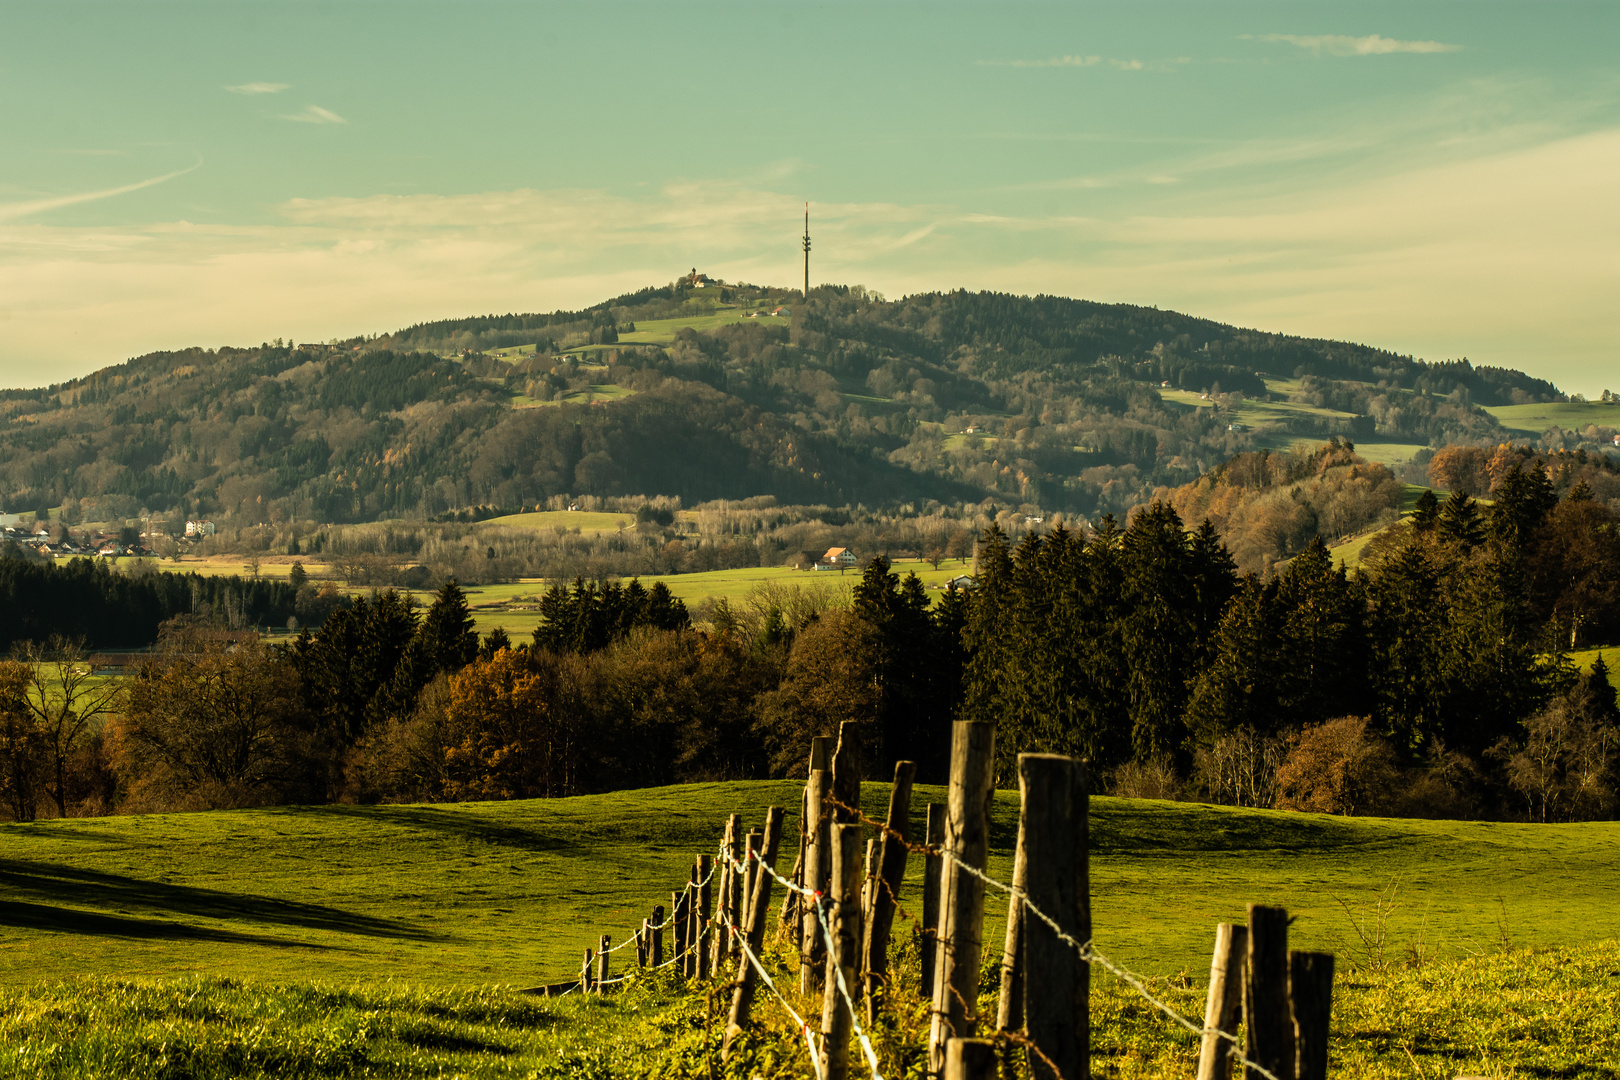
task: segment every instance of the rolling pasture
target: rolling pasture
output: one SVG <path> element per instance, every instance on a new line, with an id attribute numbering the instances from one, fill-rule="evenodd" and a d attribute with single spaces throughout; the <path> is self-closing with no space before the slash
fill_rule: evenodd
<path id="1" fill-rule="evenodd" d="M 1581 431 L 1590 426 L 1605 428 L 1620 428 L 1620 403 L 1588 402 L 1557 402 L 1525 405 L 1485 407 L 1485 411 L 1493 415 L 1501 425 L 1519 436 L 1534 438 L 1553 427 Z"/>
<path id="2" fill-rule="evenodd" d="M 729 811 L 757 825 L 767 804 L 796 806 L 798 785 L 784 781 L 692 785 L 555 800 L 382 807 L 319 806 L 36 822 L 0 828 L 0 984 L 13 985 L 90 973 L 352 980 L 382 976 L 437 985 L 531 984 L 565 976 L 600 932 L 623 934 L 682 879 L 691 856 L 712 848 Z M 1489 949 L 1505 935 L 1522 945 L 1562 945 L 1620 936 L 1620 914 L 1608 900 L 1620 885 L 1620 823 L 1545 825 L 1337 818 L 1177 803 L 1097 798 L 1093 810 L 1095 918 L 1100 951 L 1157 976 L 1200 968 L 1213 922 L 1239 918 L 1249 900 L 1281 903 L 1298 917 L 1293 932 L 1301 946 L 1352 954 L 1362 949 L 1346 911 L 1368 915 L 1392 899 L 1388 948 L 1395 953 L 1414 941 L 1445 956 Z M 999 792 L 994 811 L 992 874 L 1008 881 L 1017 817 L 1017 793 Z M 886 805 L 886 784 L 867 784 L 862 799 L 875 814 Z M 942 788 L 919 787 L 915 808 L 941 800 Z"/>
<path id="3" fill-rule="evenodd" d="M 714 1021 L 704 998 L 657 977 L 609 998 L 532 999 L 501 989 L 568 977 L 602 931 L 619 937 L 682 879 L 693 853 L 710 850 L 729 811 L 756 825 L 768 803 L 794 807 L 800 784 L 784 781 L 696 785 L 547 801 L 391 807 L 302 807 L 46 822 L 0 827 L 0 1074 L 27 1076 L 632 1076 L 673 1058 L 686 1068 L 657 1075 L 702 1075 Z M 1213 923 L 1241 919 L 1246 901 L 1281 903 L 1295 916 L 1291 944 L 1338 953 L 1336 1076 L 1452 1076 L 1460 1069 L 1499 1075 L 1613 1076 L 1615 1047 L 1604 1038 L 1620 993 L 1619 918 L 1609 900 L 1620 881 L 1620 823 L 1544 826 L 1333 818 L 1175 803 L 1093 799 L 1093 903 L 1098 951 L 1151 977 L 1153 989 L 1186 1015 L 1198 1015 Z M 1096 975 L 1091 1006 L 1102 1076 L 1190 1076 L 1194 1045 L 1107 975 Z M 991 875 L 1009 880 L 1018 797 L 999 791 L 993 807 Z M 765 1037 L 791 1056 L 799 1037 L 762 1004 Z M 1000 939 L 1005 901 L 991 893 L 985 935 L 988 958 Z M 869 783 L 862 794 L 868 813 L 881 812 L 888 787 Z M 913 857 L 902 907 L 915 907 L 921 861 Z M 918 787 L 913 828 L 943 788 Z M 758 1076 L 802 1075 L 802 1063 L 786 1057 Z"/>

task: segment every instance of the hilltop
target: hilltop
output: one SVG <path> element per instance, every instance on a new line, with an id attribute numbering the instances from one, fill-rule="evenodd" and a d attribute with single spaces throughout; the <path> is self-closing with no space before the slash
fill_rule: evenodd
<path id="1" fill-rule="evenodd" d="M 998 504 L 1090 517 L 1131 508 L 1161 486 L 1187 484 L 1240 452 L 1348 437 L 1371 460 L 1402 462 L 1429 445 L 1500 442 L 1516 436 L 1488 408 L 1520 416 L 1573 407 L 1553 384 L 1513 370 L 1423 361 L 1366 346 L 1243 329 L 1159 309 L 1041 296 L 946 292 L 886 300 L 859 287 L 819 286 L 806 304 L 788 291 L 747 286 L 690 287 L 685 281 L 616 298 L 582 311 L 482 317 L 421 324 L 376 339 L 157 352 L 48 388 L 0 392 L 0 502 L 10 512 L 60 507 L 66 523 L 205 514 L 235 524 L 423 519 L 476 506 L 533 510 L 582 496 L 670 496 L 691 502 L 769 496 L 783 503 L 858 506 Z M 1597 445 L 1620 420 L 1605 414 L 1571 436 Z"/>

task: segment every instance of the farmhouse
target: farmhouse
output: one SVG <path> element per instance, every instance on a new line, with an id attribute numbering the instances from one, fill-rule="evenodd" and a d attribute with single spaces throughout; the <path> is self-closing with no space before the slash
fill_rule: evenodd
<path id="1" fill-rule="evenodd" d="M 815 570 L 841 570 L 855 567 L 858 561 L 856 555 L 849 549 L 842 547 L 832 547 L 816 562 Z"/>

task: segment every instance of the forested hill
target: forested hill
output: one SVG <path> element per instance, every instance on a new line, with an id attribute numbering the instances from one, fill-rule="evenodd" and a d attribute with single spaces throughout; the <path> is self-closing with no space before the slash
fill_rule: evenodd
<path id="1" fill-rule="evenodd" d="M 1364 346 L 1244 330 L 1168 311 L 1057 298 L 958 292 L 885 300 L 858 287 L 818 287 L 806 306 L 792 293 L 748 286 L 693 289 L 679 283 L 620 297 L 580 312 L 485 317 L 421 324 L 384 337 L 313 346 L 283 344 L 154 353 L 58 386 L 0 392 L 0 507 L 10 512 L 64 506 L 73 521 L 193 512 L 245 522 L 292 518 L 338 522 L 432 515 L 468 506 L 530 506 L 560 495 L 674 495 L 690 501 L 770 495 L 787 502 L 882 505 L 995 501 L 1089 515 L 1129 508 L 1160 486 L 1186 484 L 1229 457 L 1280 438 L 1344 436 L 1424 445 L 1506 439 L 1483 405 L 1561 400 L 1557 387 L 1517 371 L 1421 361 Z"/>

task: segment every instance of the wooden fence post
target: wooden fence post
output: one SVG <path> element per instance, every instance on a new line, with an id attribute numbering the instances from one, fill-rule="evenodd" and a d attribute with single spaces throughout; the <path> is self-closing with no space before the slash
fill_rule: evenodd
<path id="1" fill-rule="evenodd" d="M 690 892 L 687 888 L 671 894 L 672 924 L 671 928 L 672 950 L 672 958 L 681 975 L 686 975 L 686 937 L 688 929 L 688 907 Z"/>
<path id="2" fill-rule="evenodd" d="M 748 920 L 745 926 L 742 946 L 757 956 L 763 946 L 770 907 L 770 898 L 774 877 L 763 868 L 774 869 L 781 838 L 784 814 L 782 807 L 769 807 L 758 860 L 762 868 L 751 874 L 755 889 L 748 903 Z M 722 1049 L 722 1060 L 728 1056 L 734 1039 L 748 1022 L 758 974 L 748 956 L 740 947 L 732 1002 Z"/>
<path id="3" fill-rule="evenodd" d="M 1327 1076 L 1334 956 L 1326 953 L 1295 951 L 1290 953 L 1289 984 L 1295 1034 L 1298 1080 L 1326 1080 Z"/>
<path id="4" fill-rule="evenodd" d="M 712 886 L 713 855 L 704 854 L 699 856 L 697 869 L 699 884 L 695 923 L 696 937 L 695 975 L 699 978 L 708 978 L 712 971 L 710 947 L 713 891 Z"/>
<path id="5" fill-rule="evenodd" d="M 650 932 L 651 936 L 650 947 L 651 952 L 650 963 L 653 968 L 661 967 L 663 963 L 663 933 L 661 925 L 664 921 L 664 908 L 660 906 L 654 906 L 650 923 Z"/>
<path id="6" fill-rule="evenodd" d="M 1075 758 L 1048 754 L 1020 754 L 1018 759 L 1022 796 L 1020 843 L 1025 867 L 1027 903 L 1056 922 L 1064 935 L 1081 945 L 1091 941 L 1088 832 L 1088 795 L 1082 763 Z M 1022 919 L 1023 973 L 1022 1001 L 1028 1038 L 1040 1051 L 1028 1050 L 1025 1056 L 1032 1080 L 1066 1080 L 1090 1076 L 1089 1039 L 1090 964 L 1051 925 L 1025 910 Z"/>
<path id="7" fill-rule="evenodd" d="M 647 966 L 647 920 L 643 919 L 638 927 L 632 932 L 635 945 L 636 962 L 638 970 L 645 970 Z"/>
<path id="8" fill-rule="evenodd" d="M 760 872 L 757 858 L 750 857 L 746 859 L 742 891 L 738 898 L 737 924 L 739 928 L 746 927 L 751 920 L 750 906 Z M 755 828 L 748 833 L 746 841 L 746 853 L 756 854 L 761 850 L 764 834 L 762 830 Z M 735 955 L 736 947 L 734 942 L 731 952 Z"/>
<path id="9" fill-rule="evenodd" d="M 941 879 L 944 860 L 942 855 L 929 854 L 925 858 L 921 925 L 919 929 L 920 939 L 921 994 L 931 998 L 935 987 L 935 962 L 937 958 L 937 944 Z M 939 848 L 944 842 L 946 821 L 948 808 L 943 804 L 932 803 L 927 806 L 925 842 L 930 848 Z"/>
<path id="10" fill-rule="evenodd" d="M 910 799 L 916 764 L 910 761 L 896 762 L 885 832 L 880 839 L 872 896 L 868 906 L 863 953 L 865 1001 L 867 1017 L 870 1025 L 879 1007 L 888 979 L 888 954 L 893 919 L 904 878 L 908 855 Z"/>
<path id="11" fill-rule="evenodd" d="M 1206 1031 L 1202 1039 L 1196 1080 L 1231 1080 L 1231 1052 L 1237 1045 L 1207 1029 L 1215 1029 L 1235 1036 L 1242 1001 L 1248 930 L 1246 926 L 1223 923 L 1217 925 L 1204 1023 Z"/>
<path id="12" fill-rule="evenodd" d="M 839 736 L 832 763 L 832 786 L 834 799 L 841 805 L 834 807 L 833 822 L 845 824 L 860 824 L 861 782 L 863 778 L 862 745 L 861 732 L 863 725 L 857 722 L 845 721 L 840 724 Z"/>
<path id="13" fill-rule="evenodd" d="M 807 837 L 803 887 L 813 893 L 825 894 L 830 868 L 830 820 L 827 798 L 832 789 L 831 758 L 831 738 L 818 737 L 812 741 L 812 767 L 806 790 L 805 808 Z M 801 993 L 808 997 L 813 995 L 819 986 L 825 955 L 814 898 L 801 896 Z M 818 753 L 825 764 L 817 769 Z"/>
<path id="14" fill-rule="evenodd" d="M 782 930 L 790 935 L 795 951 L 802 951 L 802 896 L 795 890 L 786 890 L 781 909 L 780 920 Z M 807 832 L 809 783 L 801 794 L 801 802 L 798 827 L 798 849 L 796 858 L 788 877 L 795 885 L 802 887 L 804 883 L 804 868 L 807 851 L 808 836 Z"/>
<path id="15" fill-rule="evenodd" d="M 585 948 L 581 977 L 581 992 L 588 995 L 591 991 L 593 983 L 593 963 L 594 953 L 592 949 Z"/>
<path id="16" fill-rule="evenodd" d="M 1294 1076 L 1294 1030 L 1289 998 L 1289 978 L 1287 936 L 1288 916 L 1283 908 L 1250 903 L 1248 910 L 1248 961 L 1245 981 L 1244 1010 L 1247 1039 L 1246 1055 L 1250 1062 L 1285 1080 Z M 1246 1069 L 1247 1080 L 1264 1080 L 1253 1067 Z"/>
<path id="17" fill-rule="evenodd" d="M 720 885 L 718 892 L 717 927 L 713 936 L 711 970 L 718 972 L 732 948 L 731 928 L 737 924 L 737 898 L 741 888 L 732 864 L 741 858 L 743 837 L 740 814 L 731 814 L 728 818 L 721 848 L 724 857 L 719 869 Z"/>
<path id="18" fill-rule="evenodd" d="M 853 992 L 857 986 L 855 970 L 860 946 L 861 825 L 857 824 L 835 824 L 832 829 L 833 860 L 831 894 L 835 901 L 828 914 L 833 946 L 827 957 L 823 996 L 822 1025 L 822 1075 L 825 1080 L 847 1080 L 849 1069 L 849 1046 L 852 1029 L 852 1007 L 840 989 L 840 983 Z"/>
<path id="19" fill-rule="evenodd" d="M 945 1080 L 996 1080 L 997 1072 L 995 1045 L 991 1040 L 954 1038 L 948 1041 L 945 1055 L 944 1074 Z"/>
<path id="20" fill-rule="evenodd" d="M 954 724 L 945 851 L 948 855 L 941 876 L 940 916 L 930 1039 L 930 1075 L 943 1073 L 947 1040 L 951 1038 L 971 1038 L 977 1031 L 976 1007 L 983 924 L 985 884 L 968 870 L 985 871 L 989 848 L 988 811 L 993 792 L 995 726 L 983 721 L 959 721 Z"/>
<path id="21" fill-rule="evenodd" d="M 1023 997 L 1024 983 L 1024 907 L 1022 899 L 1027 893 L 1027 843 L 1026 832 L 1029 826 L 1027 816 L 1021 813 L 1012 880 L 1013 891 L 1008 900 L 1008 910 L 1001 963 L 1001 975 L 996 1025 L 999 1030 L 1012 1031 L 1023 1030 L 1025 1021 Z"/>
<path id="22" fill-rule="evenodd" d="M 597 961 L 597 969 L 596 982 L 600 992 L 609 979 L 609 968 L 610 948 L 612 944 L 611 934 L 604 934 L 600 937 Z"/>

